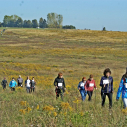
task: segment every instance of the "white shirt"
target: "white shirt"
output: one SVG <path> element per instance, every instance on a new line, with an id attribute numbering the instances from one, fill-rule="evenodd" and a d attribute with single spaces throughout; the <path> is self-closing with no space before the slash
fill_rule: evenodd
<path id="1" fill-rule="evenodd" d="M 30 87 L 30 80 L 28 78 L 26 85 L 26 87 Z"/>
<path id="2" fill-rule="evenodd" d="M 84 87 L 86 83 L 87 82 L 84 83 L 83 81 L 80 85 L 80 87 Z"/>

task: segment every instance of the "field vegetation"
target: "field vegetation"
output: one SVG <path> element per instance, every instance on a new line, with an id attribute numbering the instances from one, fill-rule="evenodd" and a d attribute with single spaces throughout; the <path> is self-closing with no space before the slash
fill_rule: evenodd
<path id="1" fill-rule="evenodd" d="M 35 93 L 27 94 L 24 86 L 22 89 L 17 87 L 15 92 L 11 92 L 8 86 L 7 89 L 3 91 L 2 86 L 0 86 L 0 115 L 1 113 L 0 122 L 0 126 L 3 127 L 71 127 L 120 127 L 126 127 L 127 121 L 127 117 L 126 115 L 127 111 L 122 109 L 122 98 L 117 103 L 115 100 L 117 91 L 121 77 L 125 73 L 125 69 L 127 65 L 127 32 L 109 31 L 76 30 L 50 29 L 46 29 L 10 28 L 6 28 L 6 30 L 0 38 L 0 82 L 5 76 L 10 83 L 12 77 L 14 77 L 16 80 L 20 74 L 25 81 L 27 76 L 33 77 L 34 76 L 37 83 Z M 106 100 L 105 108 L 101 108 L 101 103 L 100 88 L 99 84 L 101 76 L 103 76 L 103 70 L 108 67 L 111 69 L 114 80 L 113 109 L 111 110 L 108 109 L 108 97 Z M 92 99 L 92 102 L 88 102 L 86 97 L 86 101 L 82 103 L 79 91 L 77 90 L 77 86 L 82 77 L 84 76 L 88 78 L 90 74 L 93 74 L 95 79 L 98 90 L 94 91 Z M 62 72 L 64 75 L 67 90 L 66 91 L 63 103 L 60 98 L 56 101 L 55 97 L 55 93 L 53 83 L 54 79 L 57 76 L 58 72 Z M 5 28 L 0 28 L 1 30 Z"/>

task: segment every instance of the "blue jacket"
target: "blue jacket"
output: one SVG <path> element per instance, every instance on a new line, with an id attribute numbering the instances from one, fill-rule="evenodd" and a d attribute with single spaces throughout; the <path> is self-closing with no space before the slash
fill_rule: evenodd
<path id="1" fill-rule="evenodd" d="M 113 78 L 111 76 L 108 78 L 105 76 L 104 76 L 101 78 L 100 85 L 102 87 L 101 92 L 106 93 L 111 93 L 113 90 Z M 106 86 L 104 88 L 104 81 L 107 81 L 107 79 L 109 83 L 105 84 Z"/>
<path id="2" fill-rule="evenodd" d="M 118 100 L 121 94 L 122 91 L 122 98 L 127 98 L 127 85 L 124 83 L 127 83 L 127 79 L 123 80 L 125 79 L 121 79 L 121 80 L 118 90 L 116 98 Z M 126 80 L 126 81 L 125 82 L 125 80 Z"/>
<path id="3" fill-rule="evenodd" d="M 80 87 L 81 90 L 85 90 L 85 86 L 84 88 L 85 85 L 82 84 L 85 84 L 81 81 L 82 82 L 79 82 L 78 86 L 78 90 Z M 86 82 L 85 83 L 86 85 Z"/>
<path id="4" fill-rule="evenodd" d="M 12 80 L 9 85 L 9 87 L 15 87 L 17 84 L 15 80 Z"/>

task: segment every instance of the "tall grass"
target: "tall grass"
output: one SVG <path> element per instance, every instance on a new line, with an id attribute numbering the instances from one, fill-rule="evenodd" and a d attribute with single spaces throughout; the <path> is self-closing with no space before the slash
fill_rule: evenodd
<path id="1" fill-rule="evenodd" d="M 35 93 L 27 94 L 25 88 L 16 88 L 16 92 L 11 92 L 8 86 L 4 92 L 1 85 L 0 88 L 0 111 L 1 115 L 0 120 L 0 126 L 3 127 L 31 127 L 29 126 L 38 127 L 56 127 L 60 126 L 61 127 L 65 126 L 70 127 L 96 127 L 100 126 L 109 127 L 126 126 L 126 110 L 122 110 L 123 107 L 121 98 L 117 103 L 115 100 L 117 91 L 121 77 L 125 70 L 127 60 L 126 58 L 127 50 L 126 52 L 127 45 L 126 38 L 127 34 L 126 32 L 96 31 L 74 30 L 64 30 L 48 29 L 44 30 L 30 29 L 22 29 L 8 28 L 0 39 L 1 48 L 0 53 L 0 82 L 6 76 L 9 83 L 13 76 L 16 80 L 20 74 L 25 81 L 27 75 L 29 75 L 31 79 L 34 75 L 37 84 Z M 114 83 L 113 106 L 111 110 L 108 109 L 108 98 L 106 99 L 106 103 L 104 108 L 101 107 L 101 103 L 100 88 L 99 84 L 101 76 L 103 75 L 103 70 L 108 67 L 111 68 L 113 79 L 114 77 Z M 97 85 L 98 89 L 95 97 L 95 90 L 92 98 L 92 102 L 87 102 L 88 98 L 82 103 L 81 98 L 79 91 L 77 90 L 77 86 L 82 77 L 85 76 L 87 79 L 92 72 Z M 67 89 L 67 90 L 64 96 L 64 100 L 62 103 L 61 99 L 55 100 L 55 93 L 53 83 L 54 79 L 57 75 L 58 72 L 63 72 Z"/>

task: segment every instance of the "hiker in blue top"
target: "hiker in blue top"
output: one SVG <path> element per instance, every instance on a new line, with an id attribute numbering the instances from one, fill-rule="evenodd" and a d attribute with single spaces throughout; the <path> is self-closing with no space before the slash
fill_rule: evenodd
<path id="1" fill-rule="evenodd" d="M 105 69 L 103 74 L 105 75 L 101 78 L 100 85 L 102 87 L 101 91 L 102 103 L 102 107 L 103 107 L 105 103 L 106 95 L 108 96 L 109 100 L 109 108 L 113 107 L 112 106 L 112 101 L 113 87 L 113 78 L 109 75 L 111 75 L 111 72 L 109 68 Z"/>
<path id="2" fill-rule="evenodd" d="M 14 79 L 13 77 L 11 82 L 10 80 L 9 88 L 10 86 L 11 90 L 11 91 L 15 91 L 15 88 L 17 84 L 15 80 Z"/>
<path id="3" fill-rule="evenodd" d="M 85 90 L 86 79 L 87 78 L 83 77 L 81 82 L 79 82 L 78 89 L 79 90 L 83 101 L 85 100 L 87 93 Z"/>
<path id="4" fill-rule="evenodd" d="M 126 108 L 127 106 L 127 67 L 126 69 L 126 73 L 122 76 L 118 90 L 116 98 L 117 102 L 119 99 L 122 91 L 122 99 L 124 104 L 124 108 Z"/>

